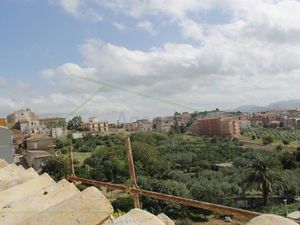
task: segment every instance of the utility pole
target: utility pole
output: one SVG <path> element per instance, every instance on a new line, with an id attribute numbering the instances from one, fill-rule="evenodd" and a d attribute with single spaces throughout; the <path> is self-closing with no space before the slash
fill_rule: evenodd
<path id="1" fill-rule="evenodd" d="M 138 188 L 135 171 L 133 158 L 131 146 L 130 139 L 130 137 L 128 136 L 125 141 L 125 145 L 127 152 L 128 163 L 130 176 L 131 184 L 131 188 Z M 140 208 L 139 194 L 133 194 L 134 203 L 134 207 L 136 208 Z"/>

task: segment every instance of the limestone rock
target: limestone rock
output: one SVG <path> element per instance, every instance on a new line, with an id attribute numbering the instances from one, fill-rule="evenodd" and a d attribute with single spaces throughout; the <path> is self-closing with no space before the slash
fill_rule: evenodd
<path id="1" fill-rule="evenodd" d="M 247 223 L 247 225 L 298 225 L 297 223 L 291 220 L 281 216 L 270 214 L 264 214 L 262 215 L 261 215 L 252 219 L 252 220 Z"/>
<path id="2" fill-rule="evenodd" d="M 113 209 L 110 203 L 106 198 L 97 188 L 93 187 L 89 187 L 83 191 L 74 195 L 70 198 L 48 209 L 37 214 L 28 221 L 22 223 L 22 225 L 61 225 L 96 225 L 101 224 L 107 220 L 113 212 Z"/>
<path id="3" fill-rule="evenodd" d="M 17 185 L 6 190 L 0 192 L 0 208 L 5 207 L 7 207 L 8 204 L 18 200 L 26 198 L 26 197 L 36 193 L 41 190 L 45 189 L 49 186 L 55 184 L 54 180 L 46 173 L 36 178 L 22 184 Z"/>
<path id="4" fill-rule="evenodd" d="M 0 159 L 0 169 L 6 167 L 8 165 L 6 161 L 2 159 Z"/>
<path id="5" fill-rule="evenodd" d="M 39 175 L 31 168 L 24 170 L 24 168 L 19 166 L 19 167 L 12 168 L 10 171 L 6 171 L 6 173 L 0 173 L 0 191 L 2 191 L 14 186 L 25 182 L 38 177 Z"/>
<path id="6" fill-rule="evenodd" d="M 163 213 L 160 214 L 156 216 L 166 225 L 175 225 L 174 221 L 171 220 L 168 216 Z"/>
<path id="7" fill-rule="evenodd" d="M 137 209 L 133 209 L 126 214 L 120 217 L 119 217 L 110 223 L 109 225 L 165 225 L 159 218 L 152 214 L 146 211 L 139 209 L 135 208 Z"/>
<path id="8" fill-rule="evenodd" d="M 57 184 L 49 186 L 42 190 L 38 191 L 32 195 L 20 200 L 14 202 L 6 206 L 7 207 L 0 210 L 0 225 L 12 225 L 20 223 L 21 225 L 25 221 L 29 219 L 40 212 L 61 202 L 69 198 L 80 191 L 72 184 L 65 180 L 60 180 Z"/>

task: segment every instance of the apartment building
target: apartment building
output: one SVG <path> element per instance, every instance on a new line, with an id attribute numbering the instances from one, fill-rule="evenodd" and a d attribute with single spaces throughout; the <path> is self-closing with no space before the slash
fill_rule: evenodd
<path id="1" fill-rule="evenodd" d="M 191 132 L 195 134 L 201 135 L 214 136 L 214 135 L 221 136 L 235 137 L 240 135 L 240 129 L 238 120 L 237 120 L 230 118 L 203 118 L 205 119 L 200 119 L 194 122 L 191 127 Z"/>

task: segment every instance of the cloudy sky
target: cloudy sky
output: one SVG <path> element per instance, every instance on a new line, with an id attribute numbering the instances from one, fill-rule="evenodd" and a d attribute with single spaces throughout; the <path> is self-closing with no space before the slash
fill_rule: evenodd
<path id="1" fill-rule="evenodd" d="M 300 1 L 293 0 L 167 0 L 0 0 L 0 116 L 4 116 L 17 109 L 27 107 L 42 115 L 59 115 L 70 116 L 77 114 L 88 116 L 97 116 L 110 121 L 167 115 L 177 111 L 195 111 L 208 110 L 216 108 L 228 109 L 247 104 L 264 105 L 275 101 L 300 98 Z"/>

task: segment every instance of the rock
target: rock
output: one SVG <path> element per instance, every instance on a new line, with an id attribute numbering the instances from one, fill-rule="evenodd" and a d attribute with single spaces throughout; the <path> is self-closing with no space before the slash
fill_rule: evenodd
<path id="1" fill-rule="evenodd" d="M 258 216 L 254 218 L 245 225 L 298 225 L 297 223 L 291 220 L 281 216 L 270 214 L 265 214 Z"/>
<path id="2" fill-rule="evenodd" d="M 93 187 L 89 187 L 83 191 L 74 195 L 70 198 L 48 209 L 37 214 L 28 221 L 20 223 L 23 225 L 73 225 L 94 225 L 103 224 L 106 220 L 110 218 L 111 214 L 113 213 L 113 209 L 110 203 L 106 198 L 97 188 Z"/>
<path id="3" fill-rule="evenodd" d="M 0 210 L 0 225 L 8 225 L 21 224 L 25 221 L 29 219 L 40 212 L 61 202 L 69 198 L 80 191 L 72 184 L 65 180 L 60 180 L 57 184 L 49 186 L 42 190 L 38 191 L 32 195 L 20 200 L 14 202 L 9 205 L 9 207 Z"/>
<path id="4" fill-rule="evenodd" d="M 56 183 L 53 180 L 47 173 L 44 174 L 36 178 L 22 184 L 17 185 L 6 190 L 0 192 L 0 208 L 4 207 L 8 207 L 8 204 L 15 201 L 26 198 L 26 197 L 31 195 L 41 190 L 43 190 L 47 187 Z"/>
<path id="5" fill-rule="evenodd" d="M 0 169 L 6 167 L 8 165 L 6 161 L 2 159 L 0 159 Z"/>
<path id="6" fill-rule="evenodd" d="M 159 218 L 152 214 L 146 211 L 139 209 L 135 208 L 137 209 L 133 209 L 126 214 L 120 217 L 119 217 L 110 223 L 109 225 L 165 225 Z"/>
<path id="7" fill-rule="evenodd" d="M 163 213 L 160 214 L 156 216 L 166 225 L 175 225 L 174 221 L 171 220 L 168 216 Z"/>
<path id="8" fill-rule="evenodd" d="M 10 168 L 12 169 L 5 172 L 7 173 L 0 173 L 0 191 L 2 191 L 12 187 L 30 180 L 38 177 L 39 175 L 31 168 L 24 170 L 24 168 L 19 166 L 20 167 Z"/>

